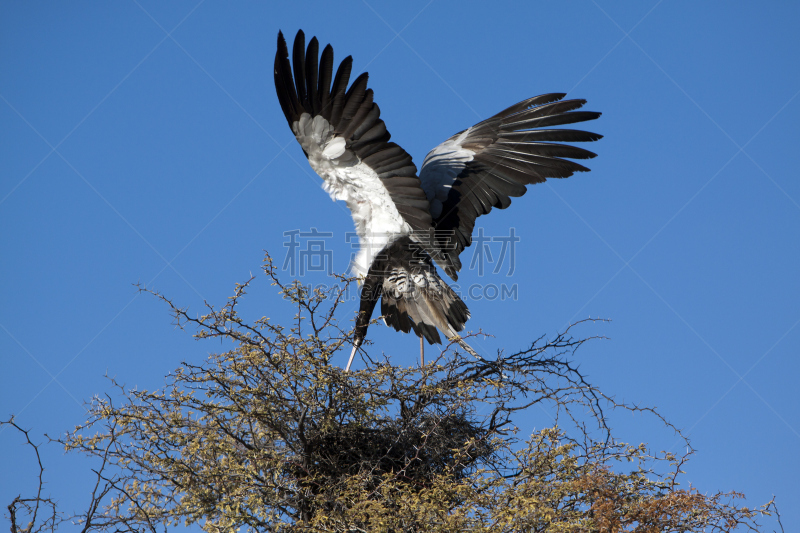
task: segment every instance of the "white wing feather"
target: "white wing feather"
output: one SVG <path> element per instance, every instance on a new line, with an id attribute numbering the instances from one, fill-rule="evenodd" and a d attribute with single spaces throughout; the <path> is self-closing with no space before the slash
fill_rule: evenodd
<path id="1" fill-rule="evenodd" d="M 461 144 L 473 128 L 469 128 L 460 134 L 441 143 L 428 153 L 423 162 L 419 177 L 421 181 L 421 185 L 430 203 L 430 215 L 435 219 L 441 214 L 444 203 L 457 176 L 465 167 L 467 163 L 473 160 L 475 152 L 465 148 Z"/>
<path id="2" fill-rule="evenodd" d="M 319 114 L 312 119 L 309 113 L 303 113 L 292 128 L 298 141 L 307 155 L 312 169 L 324 180 L 323 189 L 335 200 L 344 200 L 351 212 L 360 241 L 360 250 L 350 270 L 356 275 L 366 275 L 377 254 L 388 244 L 401 236 L 411 234 L 411 228 L 400 215 L 388 191 L 374 170 L 362 162 L 354 152 L 347 150 L 345 138 L 335 135 L 333 127 Z"/>

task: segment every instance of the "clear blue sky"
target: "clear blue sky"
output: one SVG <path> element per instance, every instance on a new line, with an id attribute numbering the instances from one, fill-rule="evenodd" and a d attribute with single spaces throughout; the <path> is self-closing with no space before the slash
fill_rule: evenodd
<path id="1" fill-rule="evenodd" d="M 334 47 L 337 60 L 352 53 L 355 73 L 366 69 L 392 137 L 420 162 L 428 150 L 450 135 L 526 97 L 547 92 L 568 92 L 604 115 L 586 127 L 606 137 L 589 147 L 599 154 L 588 173 L 534 187 L 508 209 L 478 220 L 488 236 L 519 235 L 513 271 L 465 270 L 460 285 L 517 285 L 518 300 L 467 299 L 474 316 L 467 326 L 496 336 L 474 344 L 481 352 L 521 348 L 532 339 L 589 316 L 614 320 L 582 331 L 610 337 L 583 348 L 579 360 L 592 381 L 619 399 L 654 406 L 689 435 L 698 451 L 684 479 L 704 492 L 737 489 L 754 505 L 777 495 L 787 531 L 799 529 L 800 417 L 797 377 L 800 372 L 800 179 L 800 68 L 800 6 L 794 3 L 674 2 L 384 2 L 346 3 L 238 3 L 233 7 L 212 2 L 0 3 L 0 354 L 0 416 L 13 415 L 36 435 L 59 434 L 85 419 L 82 402 L 109 390 L 106 373 L 129 385 L 153 389 L 183 360 L 200 361 L 220 345 L 198 343 L 172 326 L 163 305 L 132 287 L 139 280 L 199 312 L 204 300 L 221 305 L 236 283 L 259 271 L 264 249 L 283 262 L 287 230 L 332 232 L 325 242 L 335 270 L 346 270 L 351 251 L 344 234 L 353 230 L 349 214 L 322 192 L 284 120 L 273 89 L 272 66 L 278 29 L 292 37 L 299 27 Z M 46 447 L 48 489 L 67 509 L 79 509 L 88 498 L 89 464 Z M 0 498 L 4 506 L 33 480 L 33 461 L 18 434 L 1 431 Z M 624 439 L 674 451 L 675 438 L 648 419 L 617 416 L 614 423 Z M 387 352 L 397 364 L 414 364 L 418 341 L 381 327 L 372 328 L 373 353 Z M 246 305 L 251 316 L 283 317 L 288 313 L 261 278 Z M 541 411 L 519 421 L 523 432 L 549 424 Z M 323 279 L 319 273 L 306 273 L 309 283 Z M 472 248 L 462 258 L 468 267 Z"/>

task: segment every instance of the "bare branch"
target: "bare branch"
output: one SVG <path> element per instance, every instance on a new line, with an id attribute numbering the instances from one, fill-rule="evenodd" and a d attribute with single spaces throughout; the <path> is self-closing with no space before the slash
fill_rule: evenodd
<path id="1" fill-rule="evenodd" d="M 165 303 L 178 327 L 193 329 L 196 339 L 224 339 L 231 348 L 200 363 L 187 362 L 168 376 L 163 388 L 153 391 L 130 389 L 110 378 L 113 393 L 92 400 L 88 421 L 57 441 L 69 450 L 95 458 L 99 464 L 87 511 L 78 517 L 84 531 L 159 531 L 175 525 L 201 523 L 206 530 L 291 531 L 726 531 L 738 527 L 757 531 L 757 516 L 779 516 L 773 502 L 754 510 L 737 505 L 738 492 L 702 495 L 679 484 L 691 447 L 681 457 L 615 441 L 607 414 L 620 409 L 654 417 L 680 435 L 680 431 L 651 407 L 622 403 L 593 386 L 580 371 L 576 353 L 602 336 L 579 337 L 583 327 L 602 321 L 584 319 L 549 339 L 542 336 L 520 351 L 498 351 L 494 359 L 475 359 L 454 342 L 424 367 L 406 368 L 392 365 L 389 356 L 364 346 L 367 368 L 347 373 L 331 362 L 351 343 L 353 330 L 339 324 L 336 312 L 354 279 L 338 276 L 331 287 L 311 289 L 297 282 L 283 283 L 268 255 L 263 272 L 295 314 L 288 327 L 263 318 L 248 324 L 237 311 L 254 278 L 236 286 L 233 295 L 221 308 L 205 303 L 204 315 L 194 316 L 158 292 L 139 286 Z M 523 436 L 514 425 L 515 416 L 539 404 L 555 411 L 556 425 Z M 15 499 L 9 507 L 14 533 L 40 531 L 16 526 L 23 508 L 37 521 L 38 506 L 50 502 L 42 497 L 41 461 L 39 493 L 31 500 Z"/>

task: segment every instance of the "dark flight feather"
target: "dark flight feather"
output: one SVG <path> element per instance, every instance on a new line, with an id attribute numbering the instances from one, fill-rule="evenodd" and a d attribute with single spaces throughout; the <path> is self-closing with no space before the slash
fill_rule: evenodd
<path id="1" fill-rule="evenodd" d="M 453 182 L 440 212 L 434 221 L 437 232 L 437 246 L 443 250 L 447 261 L 454 263 L 451 256 L 460 254 L 471 242 L 476 218 L 490 212 L 492 208 L 507 208 L 511 203 L 511 198 L 524 195 L 526 185 L 543 182 L 548 178 L 564 178 L 590 169 L 571 160 L 592 158 L 596 154 L 581 148 L 555 143 L 560 142 L 585 142 L 598 140 L 603 136 L 578 130 L 538 129 L 596 119 L 601 113 L 574 110 L 581 108 L 587 101 L 579 99 L 563 100 L 565 93 L 549 93 L 524 100 L 450 138 L 454 140 L 467 131 L 466 137 L 459 142 L 462 147 L 474 152 L 472 160 L 465 163 Z"/>

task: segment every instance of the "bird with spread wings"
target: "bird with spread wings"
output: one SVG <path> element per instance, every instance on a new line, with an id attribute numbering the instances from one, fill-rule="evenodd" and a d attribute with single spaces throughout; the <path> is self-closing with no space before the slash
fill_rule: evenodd
<path id="1" fill-rule="evenodd" d="M 554 127 L 596 119 L 601 113 L 577 110 L 587 102 L 579 99 L 563 100 L 564 93 L 550 93 L 526 99 L 450 137 L 427 154 L 418 173 L 409 153 L 392 141 L 364 72 L 349 85 L 353 57 L 344 58 L 334 74 L 333 48 L 327 44 L 320 57 L 316 36 L 306 45 L 302 29 L 295 37 L 291 62 L 286 41 L 280 31 L 273 73 L 278 98 L 287 121 L 314 171 L 323 179 L 322 188 L 334 199 L 346 202 L 355 224 L 361 246 L 352 267 L 363 283 L 353 343 L 347 371 L 363 341 L 379 298 L 384 322 L 399 331 L 414 333 L 432 344 L 441 342 L 439 331 L 475 355 L 459 335 L 470 315 L 466 305 L 438 274 L 436 264 L 455 281 L 462 266 L 458 255 L 471 244 L 476 217 L 510 206 L 511 198 L 524 195 L 528 185 L 544 182 L 548 178 L 564 178 L 589 169 L 570 159 L 589 159 L 597 154 L 562 142 L 589 142 L 602 138 L 597 133 Z"/>

